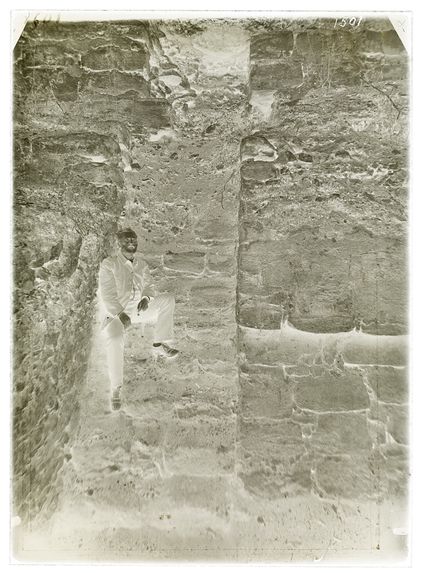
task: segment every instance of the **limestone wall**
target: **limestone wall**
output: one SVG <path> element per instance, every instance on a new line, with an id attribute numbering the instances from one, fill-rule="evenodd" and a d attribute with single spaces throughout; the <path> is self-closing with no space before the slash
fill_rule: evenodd
<path id="1" fill-rule="evenodd" d="M 148 86 L 148 47 L 151 42 L 145 24 L 109 24 L 105 28 L 103 24 L 62 24 L 34 22 L 27 25 L 15 48 L 14 81 L 14 140 L 15 144 L 14 237 L 15 290 L 14 295 L 14 462 L 15 512 L 23 517 L 33 517 L 43 509 L 50 512 L 61 489 L 61 468 L 68 457 L 67 446 L 78 419 L 80 393 L 85 381 L 91 338 L 99 263 L 110 250 L 112 237 L 125 204 L 123 171 L 130 168 L 129 150 L 133 133 L 140 133 L 152 125 L 167 125 L 169 104 L 161 97 L 151 96 Z"/>
<path id="2" fill-rule="evenodd" d="M 375 502 L 404 494 L 407 486 L 407 282 L 406 278 L 407 134 L 407 56 L 389 21 L 370 20 L 349 31 L 336 29 L 334 20 L 320 20 L 52 23 L 28 24 L 15 49 L 14 334 L 14 454 L 15 512 L 26 519 L 50 513 L 63 492 L 62 476 L 73 497 L 113 518 L 119 498 L 123 514 L 140 507 L 144 515 L 166 507 L 183 520 L 188 507 L 220 533 L 198 532 L 192 523 L 186 539 L 169 542 L 172 550 L 182 544 L 236 548 L 263 542 L 280 549 L 286 500 L 311 508 L 310 532 L 332 502 Z M 85 395 L 99 263 L 113 248 L 112 236 L 118 224 L 133 226 L 159 291 L 176 295 L 176 330 L 181 357 L 171 365 L 140 360 L 137 333 L 128 334 L 123 415 L 112 420 L 96 410 L 89 420 L 78 419 L 79 401 Z M 161 544 L 164 538 L 150 523 L 136 543 Z M 91 391 L 100 392 L 98 357 L 92 355 Z M 115 469 L 105 477 L 100 460 L 111 449 Z M 97 455 L 87 454 L 98 431 Z M 364 532 L 361 513 L 351 517 Z M 112 525 L 100 539 L 114 539 Z"/>
<path id="3" fill-rule="evenodd" d="M 344 34 L 330 20 L 253 33 L 251 40 L 251 65 L 250 86 L 254 127 L 241 144 L 240 241 L 238 260 L 238 319 L 242 358 L 240 380 L 240 435 L 243 480 L 251 490 L 276 496 L 293 489 L 311 491 L 323 497 L 363 498 L 391 494 L 404 489 L 407 453 L 407 398 L 405 334 L 407 317 L 406 228 L 407 183 L 407 55 L 389 23 L 379 20 Z"/>

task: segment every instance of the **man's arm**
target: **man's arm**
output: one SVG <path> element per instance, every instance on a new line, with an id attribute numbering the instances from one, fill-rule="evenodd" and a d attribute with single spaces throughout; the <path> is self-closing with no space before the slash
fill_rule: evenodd
<path id="1" fill-rule="evenodd" d="M 156 291 L 153 282 L 148 266 L 145 262 L 140 260 L 140 264 L 142 267 L 141 276 L 142 274 L 142 288 L 141 299 L 137 307 L 139 311 L 143 311 L 147 309 L 150 301 L 151 297 L 156 295 Z"/>

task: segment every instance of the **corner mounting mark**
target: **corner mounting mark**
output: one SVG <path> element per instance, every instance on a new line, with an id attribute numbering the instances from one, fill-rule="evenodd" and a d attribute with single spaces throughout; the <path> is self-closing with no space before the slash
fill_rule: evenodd
<path id="1" fill-rule="evenodd" d="M 391 23 L 399 37 L 408 55 L 410 55 L 411 49 L 411 19 L 409 13 L 404 13 L 396 15 L 390 15 L 389 19 Z"/>

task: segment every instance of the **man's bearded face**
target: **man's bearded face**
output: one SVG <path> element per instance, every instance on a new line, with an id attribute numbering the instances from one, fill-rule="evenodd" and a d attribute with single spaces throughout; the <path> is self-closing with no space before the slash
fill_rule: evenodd
<path id="1" fill-rule="evenodd" d="M 121 237 L 118 240 L 120 248 L 123 254 L 133 255 L 137 250 L 138 245 L 138 241 L 136 236 L 132 235 L 125 235 Z"/>

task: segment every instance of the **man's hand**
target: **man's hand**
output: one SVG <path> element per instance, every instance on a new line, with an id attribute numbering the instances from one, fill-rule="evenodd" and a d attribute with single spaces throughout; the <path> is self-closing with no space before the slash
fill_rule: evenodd
<path id="1" fill-rule="evenodd" d="M 119 315 L 119 319 L 120 319 L 125 329 L 129 327 L 131 324 L 131 320 L 129 316 L 124 312 L 121 312 Z"/>
<path id="2" fill-rule="evenodd" d="M 140 301 L 137 306 L 138 311 L 143 311 L 147 309 L 149 304 L 149 300 L 148 297 L 142 297 Z"/>

